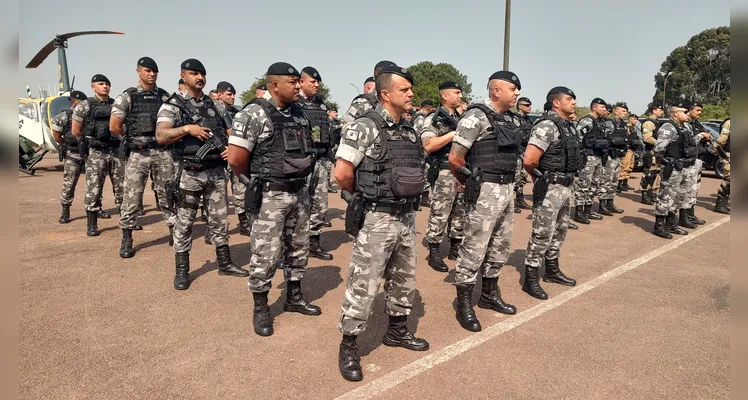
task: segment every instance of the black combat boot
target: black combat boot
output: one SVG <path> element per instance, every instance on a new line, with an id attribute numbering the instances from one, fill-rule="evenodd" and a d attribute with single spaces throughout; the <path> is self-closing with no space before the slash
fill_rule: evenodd
<path id="1" fill-rule="evenodd" d="M 456 317 L 461 326 L 465 329 L 474 332 L 481 331 L 482 328 L 474 312 L 471 301 L 472 299 L 472 292 L 475 285 L 469 284 L 464 284 L 462 285 L 457 285 L 457 306 Z"/>
<path id="2" fill-rule="evenodd" d="M 429 191 L 424 191 L 422 194 L 420 204 L 421 207 L 430 207 Z"/>
<path id="3" fill-rule="evenodd" d="M 537 267 L 526 266 L 526 271 L 525 278 L 522 289 L 524 291 L 533 297 L 542 300 L 547 300 L 548 296 L 539 283 L 540 278 L 539 275 L 539 268 Z"/>
<path id="4" fill-rule="evenodd" d="M 717 197 L 713 211 L 717 213 L 726 214 L 730 215 L 730 211 L 728 207 L 728 202 L 727 197 L 719 193 L 718 193 Z"/>
<path id="5" fill-rule="evenodd" d="M 169 231 L 169 240 L 168 242 L 169 246 L 173 246 L 174 244 L 174 239 L 173 235 L 174 231 L 173 225 L 168 227 Z"/>
<path id="6" fill-rule="evenodd" d="M 343 335 L 343 338 L 339 348 L 339 369 L 342 376 L 349 381 L 361 381 L 363 377 L 360 361 L 360 357 L 357 353 L 356 335 Z"/>
<path id="7" fill-rule="evenodd" d="M 584 206 L 584 212 L 586 217 L 590 220 L 602 220 L 603 216 L 597 213 L 592 210 L 592 205 L 590 204 Z"/>
<path id="8" fill-rule="evenodd" d="M 688 210 L 687 208 L 688 216 L 689 220 L 693 223 L 697 225 L 703 225 L 707 222 L 706 221 L 695 216 L 695 211 L 694 206 L 691 206 Z"/>
<path id="9" fill-rule="evenodd" d="M 254 307 L 253 322 L 254 332 L 260 336 L 270 336 L 274 333 L 273 328 L 273 321 L 270 315 L 270 308 L 268 304 L 268 292 L 261 292 L 259 293 L 253 292 Z"/>
<path id="10" fill-rule="evenodd" d="M 132 229 L 122 229 L 122 236 L 121 247 L 119 252 L 120 258 L 130 258 L 134 256 L 133 242 L 132 233 Z"/>
<path id="11" fill-rule="evenodd" d="M 618 180 L 618 181 L 615 192 L 616 191 L 618 193 L 625 191 L 624 187 L 623 186 L 623 180 Z"/>
<path id="12" fill-rule="evenodd" d="M 545 259 L 545 273 L 543 277 L 543 281 L 548 282 L 555 283 L 567 286 L 576 286 L 576 280 L 568 277 L 560 270 L 559 263 L 559 259 Z"/>
<path id="13" fill-rule="evenodd" d="M 62 210 L 61 215 L 58 222 L 61 224 L 66 224 L 70 222 L 70 205 L 64 204 L 62 204 Z"/>
<path id="14" fill-rule="evenodd" d="M 309 255 L 316 258 L 323 260 L 333 260 L 333 255 L 325 251 L 320 245 L 320 237 L 317 235 L 313 236 L 310 236 L 310 242 Z"/>
<path id="15" fill-rule="evenodd" d="M 525 201 L 524 197 L 524 193 L 521 190 L 516 192 L 515 207 L 515 208 L 526 209 L 531 209 L 531 206 Z"/>
<path id="16" fill-rule="evenodd" d="M 327 228 L 332 227 L 332 223 L 330 221 L 326 221 L 322 223 L 322 226 Z"/>
<path id="17" fill-rule="evenodd" d="M 479 297 L 478 307 L 486 309 L 490 309 L 503 314 L 514 315 L 517 311 L 515 306 L 504 302 L 501 296 L 500 290 L 498 286 L 498 278 L 484 278 L 482 280 L 482 290 L 480 298 Z"/>
<path id="18" fill-rule="evenodd" d="M 450 239 L 450 248 L 448 256 L 449 261 L 450 260 L 455 260 L 458 258 L 459 252 L 459 248 L 462 242 L 462 239 Z"/>
<path id="19" fill-rule="evenodd" d="M 96 211 L 86 211 L 87 221 L 87 236 L 98 236 L 100 233 L 97 226 L 98 220 L 98 215 Z"/>
<path id="20" fill-rule="evenodd" d="M 132 227 L 132 230 L 137 231 L 139 231 L 143 230 L 143 227 L 140 225 L 137 224 Z"/>
<path id="21" fill-rule="evenodd" d="M 694 229 L 697 227 L 688 217 L 688 210 L 683 208 L 679 209 L 679 214 L 678 225 L 682 227 L 690 229 Z"/>
<path id="22" fill-rule="evenodd" d="M 611 199 L 607 200 L 607 209 L 612 212 L 615 213 L 619 214 L 624 212 L 624 210 L 619 208 L 615 206 L 614 201 L 614 199 Z"/>
<path id="23" fill-rule="evenodd" d="M 598 211 L 600 215 L 607 216 L 613 216 L 613 211 L 609 210 L 607 204 L 607 200 L 601 200 L 603 199 L 599 200 L 599 204 Z"/>
<path id="24" fill-rule="evenodd" d="M 628 191 L 635 190 L 635 188 L 629 185 L 629 180 L 628 178 L 624 180 L 624 187 L 625 191 Z"/>
<path id="25" fill-rule="evenodd" d="M 667 216 L 666 223 L 666 230 L 671 233 L 681 235 L 686 235 L 689 233 L 678 226 L 678 218 L 674 212 L 669 212 Z"/>
<path id="26" fill-rule="evenodd" d="M 428 260 L 428 264 L 435 270 L 439 272 L 448 272 L 449 268 L 442 258 L 440 252 L 440 243 L 428 243 L 429 251 Z"/>
<path id="27" fill-rule="evenodd" d="M 657 236 L 663 238 L 668 239 L 672 239 L 672 235 L 667 231 L 665 226 L 666 224 L 666 216 L 656 215 L 654 229 L 652 233 Z"/>
<path id="28" fill-rule="evenodd" d="M 642 197 L 641 202 L 642 204 L 647 205 L 652 205 L 654 204 L 654 200 L 652 196 L 651 190 L 644 190 L 644 188 L 641 192 Z"/>
<path id="29" fill-rule="evenodd" d="M 216 254 L 218 266 L 218 275 L 229 275 L 234 276 L 245 277 L 249 276 L 249 272 L 245 269 L 239 267 L 234 264 L 231 258 L 229 245 L 224 245 L 216 248 Z"/>
<path id="30" fill-rule="evenodd" d="M 568 229 L 574 230 L 578 230 L 580 228 L 577 225 L 571 222 L 568 222 Z"/>
<path id="31" fill-rule="evenodd" d="M 190 265 L 189 262 L 189 252 L 181 252 L 175 253 L 175 257 L 176 271 L 174 281 L 173 283 L 176 290 L 184 290 L 188 289 L 190 285 L 189 274 Z"/>
<path id="32" fill-rule="evenodd" d="M 105 211 L 106 210 L 100 209 L 98 212 L 98 218 L 105 219 L 110 219 L 111 217 L 112 216 Z"/>
<path id="33" fill-rule="evenodd" d="M 290 281 L 286 280 L 287 288 L 286 292 L 287 296 L 286 301 L 284 304 L 284 310 L 288 312 L 296 312 L 304 315 L 315 316 L 321 314 L 321 309 L 317 306 L 307 302 L 303 298 L 301 290 L 301 281 Z"/>
<path id="34" fill-rule="evenodd" d="M 576 204 L 575 209 L 574 221 L 583 224 L 590 224 L 590 222 L 586 215 L 584 206 L 582 205 L 577 205 Z"/>
<path id="35" fill-rule="evenodd" d="M 409 350 L 416 351 L 424 351 L 429 349 L 429 343 L 423 339 L 415 337 L 412 333 L 408 331 L 407 324 L 407 316 L 403 315 L 404 316 L 389 316 L 389 326 L 383 338 L 383 344 L 392 347 L 402 347 Z"/>
<path id="36" fill-rule="evenodd" d="M 204 243 L 209 245 L 213 245 L 212 238 L 211 229 L 210 231 L 210 227 L 206 222 L 204 237 Z"/>
<path id="37" fill-rule="evenodd" d="M 238 216 L 239 221 L 240 235 L 246 236 L 250 236 L 251 232 L 251 226 L 249 222 L 249 219 L 246 213 L 242 213 L 238 214 Z"/>

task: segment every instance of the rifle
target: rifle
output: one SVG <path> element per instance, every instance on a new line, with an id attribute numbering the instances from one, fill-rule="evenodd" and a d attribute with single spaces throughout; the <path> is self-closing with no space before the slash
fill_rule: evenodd
<path id="1" fill-rule="evenodd" d="M 221 153 L 226 150 L 226 146 L 228 145 L 228 137 L 224 134 L 212 132 L 210 138 L 206 140 L 202 146 L 197 150 L 196 155 L 198 157 L 202 160 L 206 157 L 208 153 L 214 150 L 219 150 L 220 154 Z"/>
<path id="2" fill-rule="evenodd" d="M 435 126 L 440 122 L 444 124 L 453 130 L 456 130 L 458 124 L 456 120 L 452 116 L 448 114 L 442 106 L 438 107 L 432 120 L 432 124 Z"/>
<path id="3" fill-rule="evenodd" d="M 712 153 L 717 155 L 722 159 L 729 161 L 731 159 L 730 158 L 719 143 L 710 135 L 709 139 L 708 140 L 713 149 Z"/>

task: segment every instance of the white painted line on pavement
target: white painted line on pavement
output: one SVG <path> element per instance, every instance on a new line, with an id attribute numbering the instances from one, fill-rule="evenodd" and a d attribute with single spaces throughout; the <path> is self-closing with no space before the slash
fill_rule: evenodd
<path id="1" fill-rule="evenodd" d="M 416 360 L 402 367 L 338 397 L 338 400 L 350 399 L 355 400 L 369 399 L 390 389 L 432 368 L 474 348 L 543 314 L 554 309 L 568 301 L 585 293 L 599 286 L 618 276 L 652 260 L 724 224 L 730 220 L 729 216 L 696 230 L 689 231 L 688 235 L 672 241 L 667 244 L 640 257 L 596 277 L 514 316 L 479 332 L 471 335 L 440 350 Z"/>

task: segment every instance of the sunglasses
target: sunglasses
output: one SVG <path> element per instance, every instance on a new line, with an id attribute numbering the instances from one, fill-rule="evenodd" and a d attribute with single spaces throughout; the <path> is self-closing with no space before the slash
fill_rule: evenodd
<path id="1" fill-rule="evenodd" d="M 531 104 L 519 104 L 520 107 L 531 107 Z"/>

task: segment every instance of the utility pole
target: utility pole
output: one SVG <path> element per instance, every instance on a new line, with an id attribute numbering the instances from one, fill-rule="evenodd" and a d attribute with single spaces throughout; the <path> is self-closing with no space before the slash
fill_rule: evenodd
<path id="1" fill-rule="evenodd" d="M 509 60 L 510 38 L 510 30 L 511 8 L 511 0 L 505 0 L 505 20 L 504 43 L 504 51 L 503 66 L 503 70 L 509 70 Z"/>

